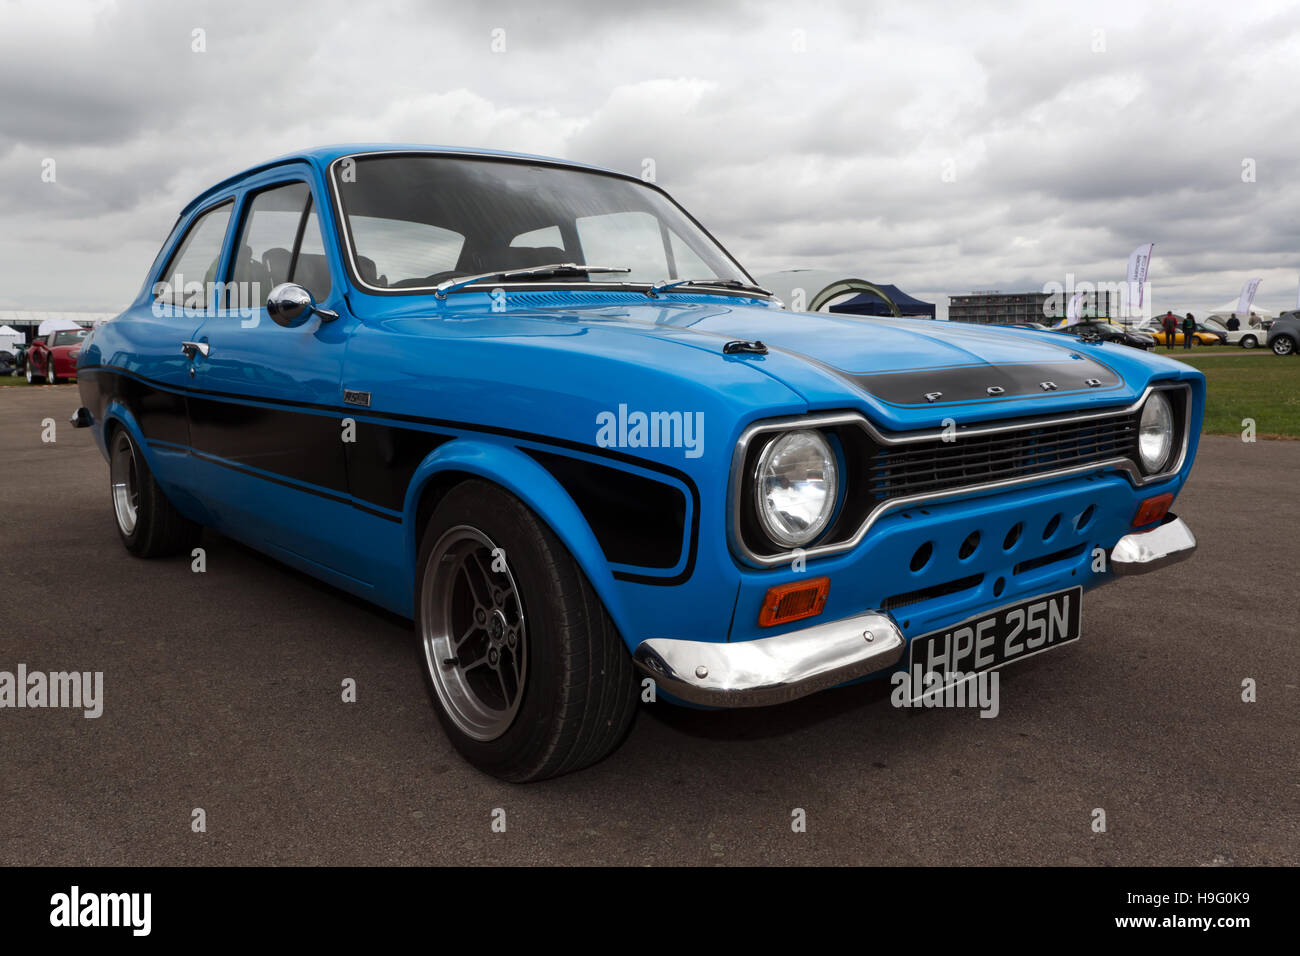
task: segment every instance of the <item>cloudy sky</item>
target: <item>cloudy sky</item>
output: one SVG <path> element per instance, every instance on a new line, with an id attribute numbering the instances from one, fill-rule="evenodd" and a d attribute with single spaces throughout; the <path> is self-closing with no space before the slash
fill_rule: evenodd
<path id="1" fill-rule="evenodd" d="M 332 142 L 395 141 L 494 147 L 566 157 L 640 174 L 648 157 L 662 183 L 754 273 L 797 267 L 832 267 L 936 300 L 975 289 L 1029 290 L 1068 278 L 1118 282 L 1134 245 L 1153 240 L 1152 295 L 1156 308 L 1200 311 L 1234 298 L 1247 277 L 1263 276 L 1257 303 L 1275 309 L 1296 307 L 1300 258 L 1300 7 L 1292 2 L 1070 3 L 770 3 L 697 0 L 491 2 L 82 2 L 0 0 L 0 309 L 119 311 L 134 294 L 179 209 L 198 191 L 249 164 L 305 146 Z M 55 182 L 41 180 L 53 158 Z"/>

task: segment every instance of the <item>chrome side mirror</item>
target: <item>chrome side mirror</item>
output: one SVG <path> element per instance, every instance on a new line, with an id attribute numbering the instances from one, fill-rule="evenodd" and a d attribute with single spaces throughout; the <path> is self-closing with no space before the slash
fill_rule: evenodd
<path id="1" fill-rule="evenodd" d="M 319 308 L 310 292 L 302 286 L 295 283 L 282 283 L 271 290 L 266 305 L 269 316 L 278 325 L 288 328 L 296 328 L 306 323 L 313 314 L 319 315 L 323 323 L 333 321 L 339 317 L 337 312 Z"/>

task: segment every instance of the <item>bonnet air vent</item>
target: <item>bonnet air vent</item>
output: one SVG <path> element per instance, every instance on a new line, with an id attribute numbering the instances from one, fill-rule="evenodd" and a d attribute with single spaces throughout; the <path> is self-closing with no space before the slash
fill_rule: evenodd
<path id="1" fill-rule="evenodd" d="M 645 296 L 639 293 L 613 292 L 590 293 L 582 291 L 564 291 L 562 292 L 520 292 L 510 293 L 509 299 L 512 304 L 539 307 L 558 307 L 593 304 L 598 305 L 609 305 L 643 303 L 647 301 Z"/>
<path id="2" fill-rule="evenodd" d="M 609 291 L 591 292 L 579 290 L 559 291 L 522 291 L 509 293 L 509 302 L 515 306 L 542 308 L 562 308 L 578 306 L 608 306 L 652 304 L 662 307 L 666 302 L 675 305 L 693 303 L 717 304 L 717 297 L 699 296 L 674 292 L 670 298 L 650 299 L 640 292 Z"/>

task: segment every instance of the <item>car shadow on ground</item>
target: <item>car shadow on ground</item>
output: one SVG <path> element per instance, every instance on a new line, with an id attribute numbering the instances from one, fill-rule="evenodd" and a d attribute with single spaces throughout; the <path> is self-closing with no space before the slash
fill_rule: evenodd
<path id="1" fill-rule="evenodd" d="M 754 740 L 776 738 L 793 734 L 860 712 L 867 713 L 881 707 L 893 708 L 891 701 L 894 689 L 888 674 L 849 685 L 829 689 L 787 703 L 762 707 L 712 710 L 687 706 L 663 706 L 642 704 L 640 719 L 651 719 L 669 730 L 692 737 L 711 740 Z M 1042 664 L 1037 660 L 1026 660 L 998 672 L 1001 685 L 1010 685 L 1021 675 L 1029 675 Z M 909 718 L 919 718 L 935 709 L 913 706 L 904 709 Z"/>
<path id="2" fill-rule="evenodd" d="M 264 578 L 279 574 L 306 590 L 319 594 L 327 600 L 344 604 L 374 619 L 377 627 L 362 629 L 365 636 L 378 635 L 410 644 L 413 624 L 410 620 L 293 567 L 246 544 L 205 526 L 200 543 L 210 556 L 224 552 L 239 555 L 263 570 L 258 576 Z"/>

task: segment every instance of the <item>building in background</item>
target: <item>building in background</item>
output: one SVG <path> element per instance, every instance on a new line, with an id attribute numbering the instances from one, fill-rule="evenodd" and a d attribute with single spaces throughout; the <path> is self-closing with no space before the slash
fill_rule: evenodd
<path id="1" fill-rule="evenodd" d="M 1032 322 L 1054 324 L 1064 319 L 1066 308 L 1071 294 L 1038 291 L 1007 293 L 994 290 L 950 296 L 948 320 L 980 324 L 1008 325 Z M 1081 304 L 1081 315 L 1086 318 L 1103 318 L 1118 317 L 1121 305 L 1118 292 L 1102 290 L 1085 294 Z"/>

